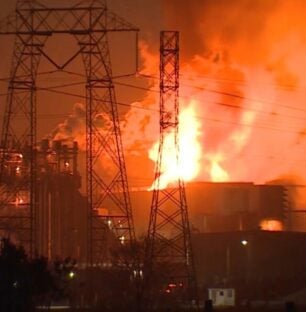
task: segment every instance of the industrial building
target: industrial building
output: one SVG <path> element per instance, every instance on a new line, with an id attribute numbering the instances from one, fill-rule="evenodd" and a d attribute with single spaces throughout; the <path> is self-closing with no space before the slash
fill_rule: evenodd
<path id="1" fill-rule="evenodd" d="M 286 188 L 280 185 L 258 185 L 251 183 L 224 183 L 198 182 L 186 184 L 186 195 L 188 203 L 190 223 L 192 232 L 216 232 L 233 231 L 252 230 L 260 228 L 281 230 L 286 228 L 287 224 L 287 213 L 288 209 L 287 194 Z M 132 190 L 131 197 L 134 209 L 135 221 L 139 236 L 146 231 L 146 227 L 152 193 L 144 189 L 140 190 Z"/>
<path id="2" fill-rule="evenodd" d="M 70 144 L 60 141 L 53 141 L 43 140 L 40 144 L 37 152 L 39 181 L 38 186 L 38 206 L 36 218 L 37 226 L 38 252 L 51 259 L 58 256 L 63 257 L 70 256 L 84 262 L 86 257 L 87 214 L 86 207 L 86 198 L 80 193 L 82 177 L 78 170 L 78 148 L 76 142 Z M 281 230 L 286 229 L 288 204 L 286 200 L 286 190 L 283 186 L 273 185 L 256 185 L 252 183 L 222 183 L 198 182 L 186 184 L 186 195 L 188 203 L 191 228 L 192 233 L 228 232 L 237 231 L 248 231 L 258 229 L 263 226 L 271 230 Z M 149 209 L 152 198 L 152 192 L 145 189 L 134 189 L 130 192 L 138 238 L 146 233 L 149 215 Z M 19 202 L 11 205 L 12 213 L 21 214 L 26 202 L 26 198 L 19 198 Z M 10 162 L 10 172 L 20 171 L 18 162 Z M 14 238 L 13 228 L 11 234 Z M 270 223 L 263 223 L 270 220 Z"/>
<path id="3" fill-rule="evenodd" d="M 136 189 L 129 188 L 120 127 L 121 119 L 115 94 L 108 36 L 112 32 L 129 32 L 135 34 L 135 46 L 137 50 L 139 29 L 107 9 L 105 1 L 98 1 L 81 2 L 71 7 L 46 7 L 37 2 L 18 1 L 15 12 L 8 17 L 0 35 L 16 35 L 16 40 L 3 123 L 0 156 L 0 235 L 9 236 L 14 242 L 22 244 L 29 256 L 42 255 L 51 260 L 69 257 L 75 259 L 85 273 L 91 273 L 99 281 L 91 295 L 97 298 L 88 302 L 103 298 L 104 288 L 97 285 L 102 284 L 110 292 L 109 286 L 101 276 L 117 269 L 113 263 L 113 251 L 118 252 L 119 266 L 125 272 L 125 279 L 135 285 L 134 280 L 142 280 L 145 289 L 152 294 L 150 276 L 156 274 L 158 266 L 165 268 L 162 284 L 159 280 L 155 285 L 155 297 L 172 291 L 167 286 L 187 290 L 182 300 L 196 301 L 196 274 L 201 298 L 205 300 L 205 289 L 227 287 L 235 289 L 237 299 L 277 298 L 286 293 L 300 289 L 305 282 L 305 233 L 296 233 L 286 187 L 281 185 L 258 185 L 253 183 L 230 182 L 226 183 L 196 182 L 184 184 L 180 173 L 173 176 L 170 187 L 164 187 L 159 181 L 164 169 L 162 153 L 166 135 L 172 134 L 178 169 L 179 164 L 179 31 L 162 31 L 160 41 L 160 131 L 159 152 L 155 175 L 157 187 Z M 83 60 L 84 68 L 82 83 L 86 90 L 84 115 L 86 162 L 84 170 L 79 170 L 78 142 L 43 140 L 37 143 L 36 78 L 42 73 L 38 70 L 41 58 L 54 68 L 48 74 L 59 72 L 71 75 L 69 67 L 78 56 Z M 66 34 L 73 37 L 78 49 L 60 63 L 48 52 L 46 41 L 52 36 Z M 145 237 L 147 242 L 144 259 L 138 259 L 135 250 L 137 239 Z M 124 283 L 118 287 L 116 278 L 111 276 L 115 288 L 127 287 Z M 135 51 L 137 68 L 139 52 Z M 120 289 L 120 293 L 123 297 L 126 289 Z"/>
<path id="4" fill-rule="evenodd" d="M 86 234 L 87 224 L 86 199 L 80 194 L 79 190 L 81 186 L 81 177 L 78 171 L 78 147 L 77 142 L 67 143 L 60 141 L 56 141 L 42 140 L 36 152 L 37 165 L 36 169 L 37 179 L 37 208 L 35 212 L 34 221 L 36 225 L 34 235 L 36 239 L 36 253 L 46 256 L 49 260 L 58 257 L 71 257 L 84 260 L 86 257 Z M 9 235 L 17 244 L 24 241 L 28 224 L 21 223 L 20 228 L 16 222 L 27 216 L 29 209 L 30 194 L 26 191 L 15 190 L 15 187 L 25 174 L 27 169 L 25 165 L 27 156 L 25 151 L 25 154 L 11 152 L 6 155 L 4 174 L 4 178 L 7 183 L 6 185 L 11 191 L 11 198 L 10 205 L 6 210 L 2 210 L 0 216 L 2 220 L 6 220 L 7 227 L 3 226 L 2 235 L 4 236 Z M 11 219 L 5 219 L 8 215 Z"/>
<path id="5" fill-rule="evenodd" d="M 86 241 L 87 222 L 83 221 L 87 219 L 86 204 L 86 199 L 80 194 L 79 190 L 81 186 L 81 177 L 78 171 L 78 150 L 77 141 L 69 145 L 61 141 L 53 141 L 43 140 L 38 150 L 38 171 L 39 175 L 38 192 L 38 206 L 36 218 L 37 226 L 37 244 L 38 252 L 46 256 L 50 259 L 57 257 L 64 258 L 68 256 L 77 259 L 85 259 L 87 254 L 84 248 Z"/>

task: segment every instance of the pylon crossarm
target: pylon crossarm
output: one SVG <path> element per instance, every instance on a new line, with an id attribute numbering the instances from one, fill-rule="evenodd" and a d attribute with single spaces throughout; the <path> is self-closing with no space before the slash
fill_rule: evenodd
<path id="1" fill-rule="evenodd" d="M 0 22 L 0 35 L 11 35 L 9 34 L 23 35 L 28 34 L 42 36 L 50 36 L 56 33 L 67 33 L 77 35 L 84 35 L 92 33 L 119 32 L 125 31 L 134 32 L 138 32 L 139 29 L 112 12 L 107 10 L 106 6 L 102 4 L 98 5 L 94 5 L 62 8 L 63 7 L 51 8 L 43 7 L 36 3 L 34 3 L 23 8 L 17 8 L 16 12 L 11 14 Z M 87 19 L 89 13 L 91 18 Z M 19 27 L 15 28 L 17 24 Z"/>

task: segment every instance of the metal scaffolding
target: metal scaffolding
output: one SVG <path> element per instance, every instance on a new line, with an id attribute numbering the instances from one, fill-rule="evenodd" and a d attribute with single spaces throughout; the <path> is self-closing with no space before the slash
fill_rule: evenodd
<path id="1" fill-rule="evenodd" d="M 32 256 L 37 248 L 37 230 L 38 192 L 37 148 L 36 81 L 40 61 L 43 57 L 59 71 L 63 70 L 76 58 L 81 56 L 85 66 L 86 88 L 86 145 L 87 157 L 86 172 L 88 207 L 88 260 L 92 265 L 103 262 L 105 233 L 111 229 L 117 238 L 118 243 L 127 244 L 135 240 L 134 228 L 119 123 L 119 119 L 113 82 L 108 37 L 109 32 L 138 32 L 138 29 L 107 9 L 104 0 L 83 1 L 72 7 L 63 7 L 49 8 L 36 1 L 20 0 L 17 4 L 16 11 L 0 24 L 0 35 L 15 35 L 15 44 L 2 132 L 1 150 L 0 195 L 0 231 L 8 233 L 9 229 L 18 233 L 18 239 Z M 45 49 L 47 39 L 57 34 L 68 34 L 75 38 L 79 48 L 64 64 L 58 64 Z M 11 205 L 23 205 L 22 211 L 17 215 L 11 209 Z M 19 161 L 12 161 L 13 157 Z M 103 122 L 103 128 L 99 126 Z"/>
<path id="2" fill-rule="evenodd" d="M 145 268 L 146 280 L 149 296 L 148 300 L 154 301 L 162 295 L 170 297 L 174 300 L 184 300 L 197 299 L 196 283 L 192 251 L 186 198 L 184 184 L 183 180 L 179 173 L 179 55 L 179 33 L 175 31 L 162 31 L 160 39 L 160 137 L 158 159 L 156 167 L 156 171 L 147 241 Z M 170 186 L 166 188 L 161 184 L 161 178 L 164 168 L 163 163 L 165 148 L 165 137 L 171 138 L 171 146 L 175 151 L 175 160 L 178 174 Z"/>

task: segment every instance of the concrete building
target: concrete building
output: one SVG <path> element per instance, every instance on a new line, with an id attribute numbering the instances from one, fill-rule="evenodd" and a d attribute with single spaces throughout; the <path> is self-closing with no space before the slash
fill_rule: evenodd
<path id="1" fill-rule="evenodd" d="M 258 185 L 251 183 L 224 183 L 198 182 L 186 184 L 186 193 L 192 232 L 216 232 L 246 230 L 253 230 L 262 227 L 271 227 L 275 226 L 278 230 L 286 228 L 286 220 L 285 215 L 287 211 L 286 190 L 283 186 L 277 185 Z M 152 192 L 150 192 L 145 189 L 138 189 L 131 192 L 131 196 L 137 232 L 141 235 L 146 232 L 152 196 Z M 279 221 L 275 223 L 267 223 L 267 221 Z"/>

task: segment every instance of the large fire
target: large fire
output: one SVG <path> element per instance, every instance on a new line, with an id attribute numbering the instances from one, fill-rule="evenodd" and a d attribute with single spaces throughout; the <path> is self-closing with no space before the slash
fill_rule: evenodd
<path id="1" fill-rule="evenodd" d="M 177 152 L 174 141 L 174 133 L 169 133 L 164 140 L 164 147 L 162 152 L 163 156 L 162 164 L 158 187 L 162 190 L 172 183 L 176 182 L 179 178 L 186 182 L 194 180 L 197 178 L 201 171 L 202 160 L 203 160 L 205 153 L 205 147 L 203 147 L 200 140 L 201 136 L 201 124 L 196 117 L 196 101 L 191 101 L 189 105 L 184 108 L 179 115 L 179 128 L 178 149 L 179 153 L 177 161 Z M 220 162 L 221 159 L 219 155 L 209 155 L 205 158 L 209 161 L 209 170 L 210 180 L 217 182 L 229 180 L 229 174 L 221 167 Z M 149 151 L 149 158 L 154 161 L 158 159 L 159 141 L 157 141 Z M 151 188 L 157 188 L 156 181 L 155 181 Z"/>
<path id="2" fill-rule="evenodd" d="M 207 1 L 191 0 L 191 3 L 185 1 L 165 2 L 165 22 L 164 29 L 180 30 L 180 138 L 180 162 L 176 165 L 172 134 L 165 138 L 163 166 L 161 172 L 160 187 L 164 188 L 180 176 L 186 181 L 249 181 L 260 183 L 283 178 L 299 177 L 299 183 L 304 183 L 300 167 L 305 164 L 304 152 L 306 147 L 305 132 L 306 111 L 304 107 L 306 100 L 305 92 L 306 78 L 304 71 L 306 63 L 306 21 L 303 15 L 304 1 L 300 0 L 286 1 L 253 1 L 249 0 L 237 1 Z M 126 114 L 121 126 L 129 180 L 131 186 L 150 186 L 154 179 L 154 164 L 157 160 L 159 137 L 159 65 L 158 43 L 149 41 L 141 44 L 142 69 L 141 74 L 146 74 L 146 79 L 141 75 L 137 78 L 148 91 L 134 103 Z M 71 125 L 73 129 L 80 125 L 72 117 L 63 128 L 56 129 L 62 132 Z M 84 133 L 69 131 L 73 136 L 84 137 Z M 76 112 L 84 119 L 84 112 L 77 108 Z M 180 21 L 186 21 L 187 10 L 189 15 L 188 22 L 182 25 Z M 134 92 L 135 88 L 125 89 Z"/>
<path id="3" fill-rule="evenodd" d="M 166 187 L 180 175 L 186 181 L 252 181 L 256 183 L 264 183 L 273 180 L 300 176 L 300 170 L 305 147 L 305 110 L 303 106 L 306 100 L 305 94 L 303 90 L 306 80 L 302 64 L 306 64 L 306 38 L 305 34 L 306 24 L 300 12 L 303 2 L 296 0 L 294 5 L 285 1 L 274 3 L 243 1 L 244 5 L 233 5 L 226 1 L 221 1 L 219 6 L 215 1 L 203 2 L 192 0 L 193 5 L 188 6 L 191 22 L 183 25 L 179 24 L 186 12 L 185 2 L 179 2 L 174 7 L 166 5 L 166 14 L 168 29 L 177 29 L 181 31 L 180 97 L 180 162 L 177 169 L 174 159 L 175 155 L 173 148 L 166 144 L 163 152 L 164 156 L 160 188 Z M 147 142 L 149 159 L 156 161 L 158 148 L 158 115 L 150 116 L 138 111 L 139 123 L 147 115 L 146 126 L 152 130 L 153 122 L 157 126 L 150 135 L 151 145 Z M 144 74 L 158 77 L 158 52 L 143 45 Z M 143 106 L 158 109 L 159 101 L 158 97 L 153 98 L 151 90 L 143 102 Z M 152 89 L 158 90 L 158 82 L 152 78 Z M 223 16 L 216 21 L 212 16 Z M 135 131 L 140 135 L 146 131 Z M 134 118 L 133 127 L 137 128 Z M 167 137 L 167 143 L 173 141 Z M 304 180 L 301 176 L 300 183 Z"/>
<path id="4" fill-rule="evenodd" d="M 162 154 L 163 154 L 162 164 L 158 188 L 163 189 L 173 182 L 176 182 L 179 178 L 185 181 L 190 181 L 196 178 L 200 170 L 200 163 L 202 151 L 201 145 L 199 141 L 200 130 L 200 124 L 195 117 L 195 111 L 191 103 L 190 105 L 183 110 L 179 116 L 179 139 L 178 137 L 179 154 L 177 158 L 177 151 L 175 145 L 174 131 L 169 133 L 165 136 Z M 149 151 L 149 158 L 154 161 L 157 161 L 159 146 L 159 141 L 157 141 Z M 152 187 L 153 188 L 157 188 L 156 180 Z"/>

